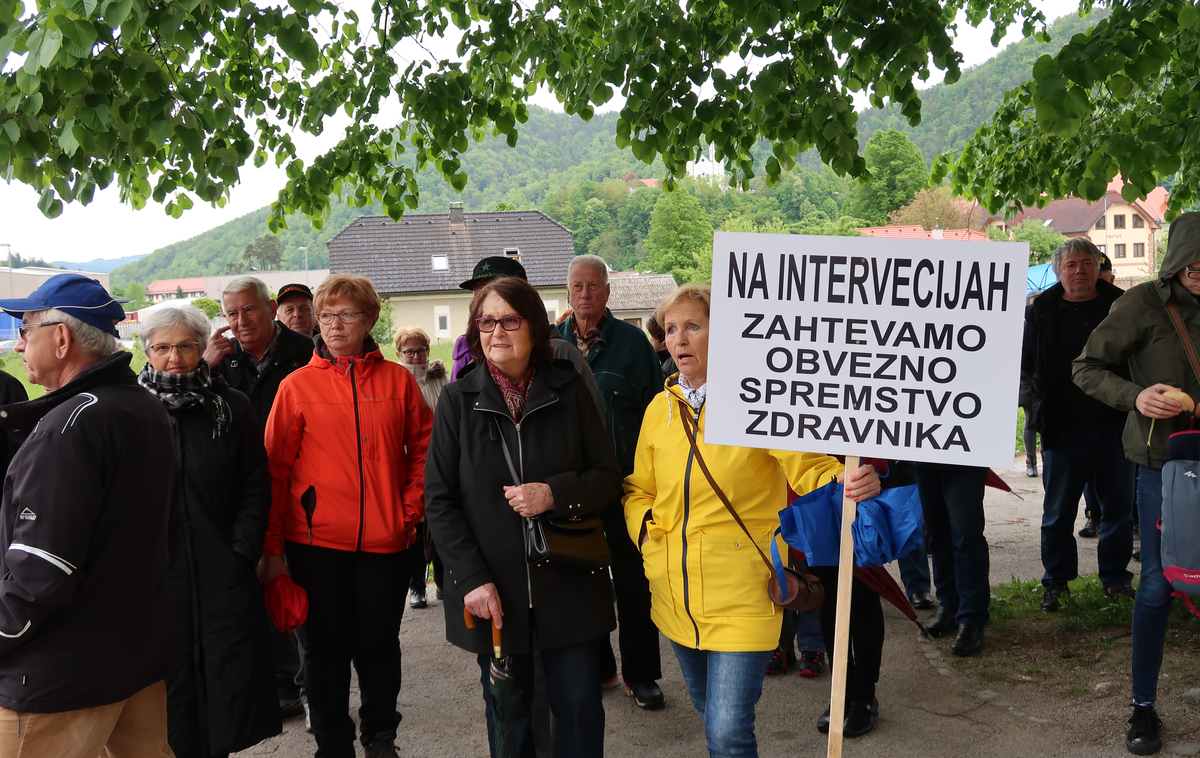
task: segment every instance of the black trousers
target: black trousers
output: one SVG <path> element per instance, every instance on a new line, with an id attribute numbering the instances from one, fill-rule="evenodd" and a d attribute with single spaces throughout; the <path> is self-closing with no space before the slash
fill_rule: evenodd
<path id="1" fill-rule="evenodd" d="M 850 649 L 847 653 L 847 702 L 869 703 L 874 697 L 880 671 L 884 638 L 884 618 L 879 595 L 859 580 L 854 578 L 851 593 L 851 620 L 849 632 Z M 829 658 L 842 653 L 834 648 L 838 566 L 810 567 L 810 571 L 820 579 L 825 589 L 825 600 L 820 610 L 822 634 Z"/>
<path id="2" fill-rule="evenodd" d="M 662 678 L 659 633 L 650 616 L 651 596 L 640 553 L 629 537 L 622 507 L 618 504 L 601 511 L 601 516 L 612 555 L 611 572 L 615 591 L 618 620 L 618 641 L 622 659 L 621 674 L 626 684 L 647 683 Z M 598 649 L 601 678 L 606 681 L 616 674 L 616 664 L 610 640 L 606 637 L 601 639 Z"/>
<path id="3" fill-rule="evenodd" d="M 426 569 L 428 564 L 425 558 L 427 541 L 431 543 L 431 537 L 426 524 L 422 522 L 416 529 L 416 538 L 411 546 L 407 551 L 411 556 L 410 563 L 411 569 L 409 589 L 415 591 L 424 591 L 426 587 Z M 444 568 L 442 562 L 435 549 L 433 549 L 431 559 L 434 569 L 434 578 L 435 584 L 439 589 L 443 587 L 443 578 Z"/>
<path id="4" fill-rule="evenodd" d="M 603 754 L 605 720 L 597 651 L 604 637 L 577 644 L 539 650 L 546 679 L 550 709 L 554 717 L 553 758 L 600 758 Z M 535 758 L 535 750 L 533 705 L 535 667 L 534 654 L 511 655 L 516 684 L 522 694 L 514 723 L 518 758 Z M 496 755 L 493 711 L 489 693 L 490 655 L 480 654 L 477 658 L 480 670 L 491 754 Z"/>
<path id="5" fill-rule="evenodd" d="M 304 650 L 304 673 L 313 731 L 318 747 L 315 758 L 353 758 L 354 752 L 355 725 L 348 712 L 351 663 L 357 672 L 362 704 L 359 711 L 363 745 L 393 738 L 401 718 L 396 706 L 401 683 L 401 654 L 398 638 L 410 569 L 408 551 L 385 554 L 346 551 L 287 542 L 284 549 L 294 581 L 308 594 L 309 612 L 306 623 L 298 630 Z"/>

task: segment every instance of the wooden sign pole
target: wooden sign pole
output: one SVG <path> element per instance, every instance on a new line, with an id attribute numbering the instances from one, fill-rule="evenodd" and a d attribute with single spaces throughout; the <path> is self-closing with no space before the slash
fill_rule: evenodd
<path id="1" fill-rule="evenodd" d="M 836 599 L 836 617 L 833 654 L 831 660 L 833 667 L 832 673 L 827 758 L 840 758 L 842 754 L 843 730 L 847 677 L 850 613 L 854 558 L 852 527 L 856 514 L 856 502 L 848 497 L 844 497 L 842 507 L 842 518 Z M 861 466 L 860 456 L 846 456 L 845 462 L 846 478 L 845 484 L 849 485 L 849 476 Z"/>

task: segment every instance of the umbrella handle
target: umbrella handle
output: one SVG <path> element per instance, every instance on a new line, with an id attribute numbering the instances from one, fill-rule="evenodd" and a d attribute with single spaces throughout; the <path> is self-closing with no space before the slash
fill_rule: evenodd
<path id="1" fill-rule="evenodd" d="M 501 630 L 495 626 L 494 619 L 491 622 L 491 627 L 494 656 L 497 659 L 502 657 L 502 645 Z"/>
<path id="2" fill-rule="evenodd" d="M 468 629 L 475 629 L 475 621 L 468 609 L 464 607 L 463 615 L 465 624 Z"/>

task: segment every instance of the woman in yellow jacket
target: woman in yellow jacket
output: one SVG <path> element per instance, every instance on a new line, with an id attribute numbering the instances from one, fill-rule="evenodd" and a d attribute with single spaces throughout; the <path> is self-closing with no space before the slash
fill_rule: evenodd
<path id="1" fill-rule="evenodd" d="M 705 444 L 704 439 L 710 295 L 708 286 L 687 285 L 677 290 L 659 306 L 655 316 L 666 332 L 666 344 L 679 370 L 647 409 L 641 429 L 633 473 L 625 481 L 624 508 L 630 535 L 640 547 L 652 595 L 652 618 L 659 630 L 671 640 L 693 703 L 704 723 L 710 756 L 757 756 L 753 727 L 755 706 L 760 696 L 767 663 L 778 644 L 783 610 L 772 602 L 767 591 L 769 573 L 756 550 L 720 500 L 698 467 L 683 427 L 683 413 L 691 420 L 704 461 L 760 547 L 767 552 L 785 503 L 788 482 L 797 493 L 806 493 L 841 475 L 844 466 L 826 455 Z M 845 490 L 858 501 L 881 491 L 877 473 L 867 465 L 854 473 Z"/>

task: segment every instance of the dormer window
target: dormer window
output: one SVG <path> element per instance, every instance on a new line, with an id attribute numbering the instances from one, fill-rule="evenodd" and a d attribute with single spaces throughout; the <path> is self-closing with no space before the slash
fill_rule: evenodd
<path id="1" fill-rule="evenodd" d="M 505 248 L 504 253 L 505 257 L 514 259 L 519 258 L 520 252 L 518 248 L 515 247 L 511 248 Z"/>
<path id="2" fill-rule="evenodd" d="M 432 271 L 448 271 L 448 256 L 444 255 L 432 255 Z"/>

